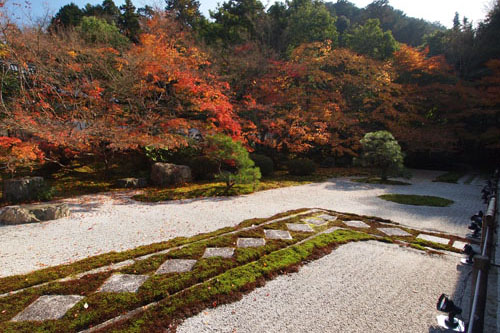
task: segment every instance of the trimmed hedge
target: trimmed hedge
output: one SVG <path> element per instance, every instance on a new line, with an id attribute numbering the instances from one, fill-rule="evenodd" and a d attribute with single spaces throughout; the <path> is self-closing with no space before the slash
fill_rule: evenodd
<path id="1" fill-rule="evenodd" d="M 288 164 L 288 170 L 289 174 L 297 176 L 306 176 L 310 175 L 314 173 L 316 169 L 316 167 L 315 163 L 311 160 L 307 158 L 298 158 L 300 159 L 295 159 L 290 161 Z"/>
<path id="2" fill-rule="evenodd" d="M 274 163 L 272 159 L 265 155 L 259 154 L 251 154 L 250 158 L 252 159 L 257 167 L 259 167 L 262 176 L 269 176 L 273 174 L 274 170 Z"/>

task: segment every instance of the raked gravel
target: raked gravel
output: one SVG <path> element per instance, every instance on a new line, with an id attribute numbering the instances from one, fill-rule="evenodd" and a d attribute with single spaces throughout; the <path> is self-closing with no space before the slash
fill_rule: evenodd
<path id="1" fill-rule="evenodd" d="M 399 247 L 395 245 L 371 241 L 369 242 L 350 243 L 335 250 L 330 254 L 301 268 L 298 273 L 280 276 L 245 296 L 238 302 L 206 310 L 195 316 L 187 319 L 177 329 L 177 333 L 206 333 L 210 332 L 227 333 L 282 332 L 293 333 L 300 332 L 319 333 L 340 332 L 344 333 L 355 332 L 410 332 L 415 333 L 442 332 L 436 328 L 436 302 L 441 293 L 448 293 L 456 303 L 464 309 L 468 308 L 468 299 L 462 300 L 462 295 L 468 295 L 469 290 L 464 287 L 470 284 L 470 268 L 466 267 L 459 271 L 457 265 L 458 260 L 455 255 L 431 256 L 415 250 Z"/>
<path id="2" fill-rule="evenodd" d="M 469 184 L 432 183 L 433 179 L 442 172 L 435 171 L 413 171 L 412 186 L 397 186 L 375 185 L 352 182 L 347 178 L 337 178 L 325 182 L 258 192 L 253 194 L 236 197 L 195 199 L 155 203 L 142 203 L 129 199 L 135 192 L 118 192 L 84 196 L 63 201 L 68 203 L 72 213 L 70 217 L 48 222 L 13 226 L 0 226 L 0 277 L 29 272 L 41 268 L 70 262 L 110 251 L 122 251 L 142 245 L 163 241 L 179 236 L 190 236 L 237 224 L 245 219 L 271 216 L 288 210 L 302 208 L 318 208 L 383 217 L 408 226 L 442 231 L 462 235 L 466 234 L 469 217 L 479 209 L 484 209 L 479 193 L 484 182 L 478 178 Z M 399 205 L 376 197 L 387 193 L 417 194 L 441 196 L 456 201 L 452 206 L 446 208 Z"/>

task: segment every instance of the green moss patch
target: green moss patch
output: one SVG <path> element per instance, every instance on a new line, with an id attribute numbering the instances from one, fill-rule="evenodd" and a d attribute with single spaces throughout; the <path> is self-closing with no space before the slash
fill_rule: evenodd
<path id="1" fill-rule="evenodd" d="M 431 196 L 411 195 L 397 194 L 386 194 L 378 196 L 378 197 L 384 200 L 395 202 L 401 204 L 423 206 L 446 207 L 454 203 L 454 201 L 447 199 L 439 197 Z"/>
<path id="2" fill-rule="evenodd" d="M 303 210 L 278 215 L 268 219 L 248 220 L 233 228 L 224 228 L 215 232 L 177 240 L 169 252 L 158 253 L 120 269 L 121 273 L 149 275 L 150 277 L 139 289 L 136 293 L 104 293 L 96 291 L 109 276 L 116 272 L 103 272 L 64 282 L 51 282 L 37 288 L 29 288 L 16 294 L 0 298 L 0 332 L 74 332 L 94 326 L 128 312 L 156 302 L 160 302 L 133 318 L 105 330 L 136 331 L 158 330 L 175 324 L 176 320 L 195 313 L 207 307 L 239 299 L 242 293 L 250 291 L 265 280 L 288 271 L 293 271 L 304 262 L 318 258 L 328 253 L 335 247 L 348 242 L 374 239 L 385 242 L 399 242 L 398 237 L 381 237 L 378 227 L 387 226 L 382 219 L 373 219 L 353 214 L 330 213 L 339 216 L 338 221 L 331 221 L 320 227 L 315 227 L 315 233 L 291 232 L 293 240 L 267 240 L 264 246 L 252 248 L 236 248 L 232 258 L 201 258 L 207 247 L 235 247 L 237 237 L 263 237 L 263 229 L 273 226 L 286 231 L 286 223 L 292 221 L 296 222 L 306 216 L 312 216 L 318 213 L 305 214 L 299 217 L 289 216 Z M 13 323 L 8 321 L 38 297 L 47 294 L 69 294 L 86 296 L 61 319 L 57 321 Z M 153 274 L 169 258 L 198 260 L 191 271 L 181 273 Z M 317 234 L 328 227 L 341 224 L 341 218 L 363 220 L 371 227 L 363 231 L 341 230 L 326 234 Z M 405 229 L 413 236 L 404 238 L 402 244 L 430 252 L 425 247 L 440 249 L 449 249 L 449 247 L 416 239 L 417 230 Z M 166 245 L 153 244 L 151 248 L 142 246 L 139 252 L 123 252 L 128 254 L 132 254 L 163 250 Z M 238 230 L 243 226 L 254 226 L 247 230 Z M 272 222 L 277 218 L 286 218 L 282 221 Z M 80 266 L 74 270 L 82 270 Z"/>
<path id="3" fill-rule="evenodd" d="M 335 246 L 349 242 L 373 239 L 373 237 L 367 234 L 345 230 L 339 230 L 331 234 L 323 234 L 301 244 L 285 249 L 274 252 L 248 264 L 234 268 L 208 281 L 168 298 L 137 316 L 131 319 L 106 329 L 105 331 L 119 331 L 136 332 L 171 328 L 171 324 L 177 319 L 182 318 L 188 315 L 193 315 L 207 307 L 237 300 L 241 297 L 241 292 L 249 292 L 262 283 L 262 279 L 269 279 L 298 265 L 305 260 L 320 257 L 330 252 Z"/>
<path id="4" fill-rule="evenodd" d="M 222 228 L 212 232 L 199 234 L 190 238 L 182 237 L 177 237 L 168 241 L 138 247 L 134 249 L 121 252 L 112 252 L 83 259 L 70 264 L 60 265 L 51 267 L 36 271 L 31 273 L 0 278 L 0 294 L 22 289 L 86 272 L 91 270 L 127 260 L 158 252 L 164 250 L 200 241 L 254 225 L 257 225 L 292 214 L 297 214 L 308 210 L 306 209 L 299 209 L 283 213 L 277 214 L 269 218 L 253 219 L 246 220 L 234 227 L 230 227 Z"/>
<path id="5" fill-rule="evenodd" d="M 440 182 L 453 183 L 457 183 L 459 179 L 465 176 L 465 172 L 453 171 L 449 172 L 447 172 L 441 175 L 440 175 L 433 180 L 433 182 Z"/>
<path id="6" fill-rule="evenodd" d="M 374 184 L 393 185 L 398 185 L 405 186 L 412 185 L 411 183 L 394 180 L 384 180 L 380 178 L 359 178 L 357 179 L 351 179 L 351 181 L 361 183 Z"/>

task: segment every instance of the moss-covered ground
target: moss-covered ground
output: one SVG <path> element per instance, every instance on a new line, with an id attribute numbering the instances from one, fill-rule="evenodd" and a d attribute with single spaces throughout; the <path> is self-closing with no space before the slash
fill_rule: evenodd
<path id="1" fill-rule="evenodd" d="M 19 291 L 14 294 L 0 297 L 0 332 L 75 332 L 89 328 L 136 309 L 141 309 L 135 316 L 106 327 L 104 331 L 144 332 L 168 328 L 184 317 L 198 312 L 207 307 L 237 300 L 245 293 L 277 275 L 296 270 L 304 261 L 312 260 L 326 254 L 339 245 L 354 241 L 373 240 L 392 242 L 426 251 L 430 249 L 443 250 L 453 250 L 451 246 L 422 241 L 416 238 L 420 231 L 403 228 L 412 235 L 408 237 L 388 237 L 380 232 L 377 228 L 389 226 L 390 221 L 378 218 L 332 212 L 300 210 L 278 215 L 268 219 L 257 219 L 244 221 L 238 226 L 188 238 L 180 238 L 119 253 L 111 253 L 86 259 L 76 263 L 54 267 L 24 275 L 0 279 L 1 292 Z M 265 229 L 286 229 L 286 223 L 302 223 L 302 218 L 327 213 L 338 219 L 319 226 L 312 225 L 314 233 L 291 232 L 292 240 L 266 240 L 266 245 L 254 248 L 237 248 L 232 258 L 201 258 L 206 247 L 236 247 L 236 242 L 239 237 L 263 238 Z M 61 319 L 42 322 L 9 322 L 12 318 L 40 296 L 49 294 L 67 295 L 81 295 L 85 297 Z M 150 277 L 135 293 L 112 293 L 96 292 L 105 280 L 114 273 L 141 274 Z M 191 271 L 182 273 L 155 274 L 158 267 L 168 259 L 194 259 L 198 260 Z M 107 264 L 134 258 L 138 260 L 125 267 L 93 274 L 85 274 L 85 271 Z M 348 228 L 341 222 L 350 219 L 362 220 L 371 227 L 366 229 Z M 59 279 L 76 273 L 84 273 L 79 277 L 70 278 L 63 281 Z M 322 233 L 332 227 L 343 227 L 331 233 Z M 137 258 L 146 254 L 151 255 L 144 258 Z M 46 284 L 33 286 L 42 282 Z"/>
<path id="2" fill-rule="evenodd" d="M 402 194 L 385 194 L 378 197 L 381 199 L 407 205 L 427 206 L 438 207 L 445 207 L 449 206 L 454 203 L 454 201 L 444 198 L 433 196 L 412 195 Z"/>
<path id="3" fill-rule="evenodd" d="M 356 176 L 366 176 L 371 174 L 370 169 L 350 167 L 352 168 L 319 168 L 310 176 L 294 176 L 285 171 L 275 171 L 272 176 L 264 177 L 258 185 L 248 184 L 235 185 L 227 194 L 224 183 L 213 181 L 200 181 L 163 188 L 151 186 L 143 189 L 143 193 L 136 195 L 134 199 L 140 201 L 153 202 L 206 197 L 249 194 L 258 191 L 324 181 L 333 177 Z M 88 163 L 74 162 L 71 166 L 55 171 L 39 170 L 26 170 L 15 177 L 40 175 L 44 177 L 51 188 L 51 199 L 59 199 L 94 193 L 125 190 L 116 187 L 116 181 L 121 178 L 130 177 L 143 177 L 148 178 L 148 173 L 145 168 L 137 170 L 137 166 L 133 166 L 126 164 L 114 164 L 110 166 L 109 170 L 105 171 L 100 163 Z M 0 200 L 0 207 L 10 204 Z M 0 178 L 8 178 L 8 175 L 0 175 Z"/>
<path id="4" fill-rule="evenodd" d="M 461 171 L 449 171 L 437 177 L 432 181 L 435 182 L 440 182 L 453 183 L 457 183 L 459 179 L 460 179 L 465 176 L 466 173 Z"/>
<path id="5" fill-rule="evenodd" d="M 351 179 L 351 181 L 361 183 L 373 184 L 392 185 L 401 185 L 405 186 L 412 185 L 411 183 L 394 180 L 387 179 L 385 180 L 380 178 L 372 177 L 367 177 L 363 178 Z"/>

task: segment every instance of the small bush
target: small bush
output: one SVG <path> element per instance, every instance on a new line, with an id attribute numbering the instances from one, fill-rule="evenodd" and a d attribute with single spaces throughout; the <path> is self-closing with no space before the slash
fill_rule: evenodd
<path id="1" fill-rule="evenodd" d="M 269 176 L 273 174 L 274 170 L 274 163 L 272 159 L 265 155 L 259 154 L 252 154 L 250 157 L 254 162 L 257 167 L 259 167 L 262 176 Z"/>
<path id="2" fill-rule="evenodd" d="M 321 167 L 327 168 L 334 167 L 336 166 L 336 162 L 334 157 L 329 156 L 322 159 L 321 159 L 320 163 Z"/>
<path id="3" fill-rule="evenodd" d="M 313 161 L 309 159 L 305 158 L 299 158 L 301 159 L 297 159 L 291 160 L 288 164 L 288 170 L 289 174 L 299 176 L 305 176 L 310 175 L 314 173 L 316 169 L 316 167 Z"/>
<path id="4" fill-rule="evenodd" d="M 219 167 L 217 161 L 205 156 L 199 156 L 194 158 L 189 162 L 189 166 L 191 167 L 192 175 L 195 180 L 211 180 L 215 179 L 215 177 L 219 172 Z"/>
<path id="5" fill-rule="evenodd" d="M 48 185 L 45 185 L 39 189 L 35 194 L 36 200 L 43 201 L 48 201 L 52 200 L 55 191 L 54 188 Z"/>

